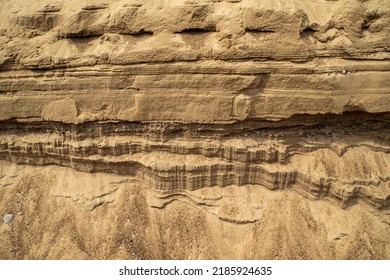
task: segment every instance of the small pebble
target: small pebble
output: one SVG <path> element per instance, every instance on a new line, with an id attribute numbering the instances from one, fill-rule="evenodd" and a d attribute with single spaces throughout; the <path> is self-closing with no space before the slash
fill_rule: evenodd
<path id="1" fill-rule="evenodd" d="M 13 215 L 11 214 L 6 214 L 5 216 L 4 214 L 3 220 L 5 224 L 7 224 L 11 223 L 13 219 Z"/>

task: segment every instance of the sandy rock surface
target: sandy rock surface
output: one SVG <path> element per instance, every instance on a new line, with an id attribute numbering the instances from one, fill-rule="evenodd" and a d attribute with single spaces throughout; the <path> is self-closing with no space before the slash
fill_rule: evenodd
<path id="1" fill-rule="evenodd" d="M 390 6 L 386 0 L 285 0 L 224 0 L 174 1 L 134 0 L 101 1 L 0 0 L 0 216 L 0 259 L 390 259 L 390 249 Z"/>

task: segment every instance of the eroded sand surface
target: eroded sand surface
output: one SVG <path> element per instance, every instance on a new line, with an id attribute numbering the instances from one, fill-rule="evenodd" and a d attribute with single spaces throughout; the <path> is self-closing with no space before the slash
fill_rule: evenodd
<path id="1" fill-rule="evenodd" d="M 280 0 L 180 1 L 127 0 L 107 1 L 96 0 L 66 1 L 0 0 L 0 194 L 0 259 L 390 259 L 390 55 L 390 5 L 385 0 L 316 0 L 284 1 Z"/>
<path id="2" fill-rule="evenodd" d="M 155 193 L 130 177 L 96 173 L 77 172 L 65 167 L 36 167 L 1 164 L 1 170 L 9 175 L 0 179 L 8 185 L 2 188 L 2 213 L 6 210 L 16 214 L 11 226 L 1 224 L 1 257 L 9 259 L 17 258 L 46 259 L 180 259 L 218 259 L 222 258 L 267 259 L 363 259 L 390 258 L 389 236 L 390 222 L 388 213 L 382 213 L 363 204 L 358 204 L 344 211 L 337 204 L 322 200 L 312 201 L 293 191 L 271 191 L 261 186 L 248 185 L 210 188 L 174 196 L 172 202 L 160 208 L 151 207 L 155 199 Z M 225 220 L 237 218 L 255 220 L 242 224 Z"/>

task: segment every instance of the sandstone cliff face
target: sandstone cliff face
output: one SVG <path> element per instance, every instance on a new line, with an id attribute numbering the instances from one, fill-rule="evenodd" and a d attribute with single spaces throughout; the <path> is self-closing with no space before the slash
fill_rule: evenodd
<path id="1" fill-rule="evenodd" d="M 309 1 L 253 0 L 231 1 L 22 1 L 2 0 L 0 20 L 0 214 L 14 214 L 12 222 L 0 226 L 0 259 L 88 258 L 195 259 L 200 258 L 377 259 L 390 258 L 390 124 L 390 55 L 390 5 L 382 0 Z"/>

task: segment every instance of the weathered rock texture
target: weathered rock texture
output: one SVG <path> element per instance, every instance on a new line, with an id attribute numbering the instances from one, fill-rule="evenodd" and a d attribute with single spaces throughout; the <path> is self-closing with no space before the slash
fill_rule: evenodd
<path id="1" fill-rule="evenodd" d="M 21 1 L 1 0 L 0 18 L 0 214 L 14 214 L 12 222 L 0 226 L 0 259 L 122 258 L 163 259 L 233 258 L 304 259 L 390 259 L 390 54 L 390 7 L 386 0 L 312 1 L 253 0 L 231 1 L 44 1 Z"/>

